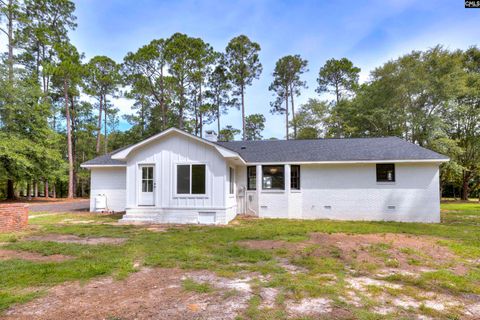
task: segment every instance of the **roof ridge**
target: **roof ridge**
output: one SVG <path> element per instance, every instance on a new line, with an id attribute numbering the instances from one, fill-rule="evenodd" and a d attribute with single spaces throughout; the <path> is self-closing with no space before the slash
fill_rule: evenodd
<path id="1" fill-rule="evenodd" d="M 255 140 L 244 140 L 222 141 L 215 141 L 215 143 L 223 143 L 236 142 L 240 143 L 261 142 L 273 142 L 278 141 L 276 142 L 287 141 L 314 141 L 335 140 L 361 140 L 380 139 L 395 138 L 403 140 L 408 142 L 410 141 L 405 140 L 402 138 L 395 136 L 381 136 L 379 137 L 350 137 L 346 138 L 332 137 L 327 138 L 307 139 L 277 139 Z"/>

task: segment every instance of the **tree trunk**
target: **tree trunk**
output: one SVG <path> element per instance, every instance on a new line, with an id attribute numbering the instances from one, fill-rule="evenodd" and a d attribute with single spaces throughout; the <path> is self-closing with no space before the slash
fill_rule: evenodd
<path id="1" fill-rule="evenodd" d="M 144 98 L 142 95 L 141 102 L 141 108 L 140 112 L 141 122 L 141 136 L 142 140 L 144 138 L 145 130 L 145 103 Z M 163 109 L 162 112 L 163 114 Z M 162 129 L 163 131 L 163 126 Z"/>
<path id="2" fill-rule="evenodd" d="M 336 99 L 336 104 L 337 106 L 340 100 L 340 94 L 339 87 L 338 83 L 335 83 L 335 87 Z"/>
<path id="3" fill-rule="evenodd" d="M 107 154 L 108 152 L 108 141 L 107 122 L 107 110 L 108 106 L 105 95 L 104 96 L 103 100 L 104 102 L 104 154 Z"/>
<path id="4" fill-rule="evenodd" d="M 463 200 L 467 201 L 469 196 L 469 190 L 468 181 L 463 181 L 462 186 L 461 196 L 461 200 Z"/>
<path id="5" fill-rule="evenodd" d="M 56 184 L 53 184 L 52 191 L 52 196 L 55 200 L 56 196 Z"/>
<path id="6" fill-rule="evenodd" d="M 203 101 L 202 96 L 202 87 L 200 84 L 199 91 L 199 124 L 200 138 L 204 137 L 203 136 L 203 122 L 202 105 Z"/>
<path id="7" fill-rule="evenodd" d="M 74 163 L 73 180 L 73 186 L 74 194 L 76 197 L 77 191 L 77 171 L 75 165 L 77 157 L 77 120 L 75 106 L 75 97 L 71 95 L 70 99 L 71 103 L 71 111 L 70 115 L 71 121 L 72 149 L 72 158 Z"/>
<path id="8" fill-rule="evenodd" d="M 289 140 L 289 124 L 288 122 L 289 118 L 289 114 L 288 97 L 289 99 L 288 87 L 286 87 L 285 96 L 285 114 L 286 120 L 285 118 L 286 132 L 286 140 Z"/>
<path id="9" fill-rule="evenodd" d="M 217 133 L 219 136 L 221 128 L 220 119 L 220 105 L 217 99 L 217 131 L 218 129 Z"/>
<path id="10" fill-rule="evenodd" d="M 36 179 L 34 182 L 34 197 L 37 198 L 38 196 L 38 182 Z"/>
<path id="11" fill-rule="evenodd" d="M 183 130 L 184 126 L 183 116 L 184 106 L 184 91 L 183 93 L 184 84 L 183 79 L 180 84 L 182 88 L 180 93 L 180 97 L 179 114 L 179 120 L 178 118 L 179 129 Z"/>
<path id="12" fill-rule="evenodd" d="M 8 179 L 7 182 L 7 199 L 11 200 L 15 199 L 14 181 L 12 179 Z"/>
<path id="13" fill-rule="evenodd" d="M 297 125 L 295 121 L 295 113 L 294 100 L 293 89 L 291 86 L 290 91 L 291 103 L 292 115 L 292 119 L 294 134 L 294 139 L 297 139 Z"/>
<path id="14" fill-rule="evenodd" d="M 14 66 L 13 45 L 14 47 L 13 30 L 14 8 L 13 0 L 9 0 L 8 3 L 7 13 L 8 45 L 8 72 L 9 82 L 11 83 L 13 82 L 14 74 Z"/>
<path id="15" fill-rule="evenodd" d="M 13 0 L 9 0 L 7 7 L 7 16 L 8 50 L 7 62 L 8 64 L 8 80 L 9 86 L 13 87 L 14 73 L 14 64 L 13 47 L 14 43 L 13 34 L 13 27 L 14 11 Z M 14 181 L 11 179 L 7 179 L 7 199 L 13 200 L 15 198 L 14 189 Z M 3 119 L 4 124 L 8 126 L 10 125 L 10 108 L 7 107 L 5 111 L 5 119 Z M 10 91 L 9 89 L 8 99 L 7 103 L 10 103 L 11 97 Z"/>
<path id="16" fill-rule="evenodd" d="M 85 184 L 83 178 L 80 182 L 81 196 L 82 198 L 85 197 Z"/>
<path id="17" fill-rule="evenodd" d="M 470 176 L 469 172 L 465 172 L 464 170 L 463 174 L 461 196 L 461 200 L 468 200 L 469 195 L 470 191 L 469 184 Z"/>
<path id="18" fill-rule="evenodd" d="M 165 103 L 164 98 L 164 87 L 163 68 L 163 64 L 160 69 L 160 102 L 162 113 L 162 130 L 165 130 L 167 125 L 167 119 Z"/>
<path id="19" fill-rule="evenodd" d="M 194 132 L 196 136 L 198 136 L 199 130 L 199 112 L 198 107 L 196 102 L 194 107 L 195 121 L 195 127 Z"/>
<path id="20" fill-rule="evenodd" d="M 69 172 L 68 189 L 68 193 L 67 198 L 73 198 L 73 167 L 72 146 L 72 142 L 70 116 L 70 112 L 68 92 L 68 81 L 65 77 L 64 82 L 64 87 L 65 109 L 66 114 L 67 134 L 67 144 L 68 154 Z"/>
<path id="21" fill-rule="evenodd" d="M 44 190 L 45 198 L 49 198 L 49 187 L 48 180 L 45 180 L 44 183 Z"/>
<path id="22" fill-rule="evenodd" d="M 242 113 L 242 125 L 243 141 L 247 140 L 246 139 L 246 133 L 245 112 L 244 95 L 244 88 L 245 87 L 241 86 L 241 95 Z"/>
<path id="23" fill-rule="evenodd" d="M 26 191 L 27 189 L 27 194 L 26 196 L 27 200 L 31 200 L 31 184 L 29 180 L 27 183 Z"/>
<path id="24" fill-rule="evenodd" d="M 6 8 L 7 22 L 7 42 L 8 52 L 7 56 L 8 72 L 8 83 L 9 89 L 6 96 L 7 104 L 11 104 L 12 102 L 11 88 L 13 88 L 14 76 L 14 63 L 13 48 L 14 44 L 13 33 L 13 27 L 14 11 L 13 0 L 9 0 Z M 7 107 L 4 112 L 3 124 L 7 126 L 11 125 L 11 113 L 10 108 Z M 13 190 L 13 181 L 8 180 L 7 185 L 7 199 L 13 199 L 14 197 L 13 191 L 11 192 L 9 191 Z"/>
<path id="25" fill-rule="evenodd" d="M 98 155 L 100 151 L 100 140 L 102 121 L 103 100 L 103 94 L 100 95 L 99 108 L 99 114 L 97 130 L 96 147 L 96 154 Z"/>

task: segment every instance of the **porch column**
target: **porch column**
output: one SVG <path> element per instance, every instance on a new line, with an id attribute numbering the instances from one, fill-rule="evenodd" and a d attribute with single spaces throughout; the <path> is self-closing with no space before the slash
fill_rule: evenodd
<path id="1" fill-rule="evenodd" d="M 260 217 L 262 216 L 261 207 L 262 194 L 261 196 L 262 189 L 262 182 L 263 180 L 262 167 L 261 165 L 257 165 L 256 168 L 256 193 L 258 208 L 257 216 Z"/>
<path id="2" fill-rule="evenodd" d="M 287 199 L 287 209 L 286 207 L 288 218 L 292 217 L 292 213 L 290 207 L 291 184 L 291 165 L 289 164 L 285 164 L 284 171 L 285 191 L 285 195 Z"/>

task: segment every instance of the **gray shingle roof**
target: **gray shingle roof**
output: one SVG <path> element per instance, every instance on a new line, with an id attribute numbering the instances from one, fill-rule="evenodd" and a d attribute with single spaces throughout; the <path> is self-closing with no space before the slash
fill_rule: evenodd
<path id="1" fill-rule="evenodd" d="M 102 155 L 81 164 L 85 166 L 98 165 L 125 165 L 126 163 L 125 161 L 113 159 L 111 157 L 113 154 L 123 149 L 125 148 L 123 148 L 114 151 L 110 153 L 103 155 Z"/>
<path id="2" fill-rule="evenodd" d="M 387 137 L 383 138 L 355 138 L 333 139 L 299 140 L 280 140 L 246 141 L 216 142 L 220 145 L 240 154 L 246 162 L 293 162 L 326 161 L 357 161 L 380 160 L 441 160 L 448 159 L 447 157 L 396 137 Z"/>
<path id="3" fill-rule="evenodd" d="M 383 138 L 355 138 L 333 139 L 299 140 L 279 140 L 245 141 L 215 142 L 219 145 L 236 152 L 247 162 L 291 162 L 356 161 L 413 160 L 447 160 L 447 157 L 396 137 L 387 137 Z M 111 155 L 126 148 L 125 147 L 82 163 L 86 166 L 99 165 L 123 165 L 127 162 L 119 160 L 112 159 Z"/>

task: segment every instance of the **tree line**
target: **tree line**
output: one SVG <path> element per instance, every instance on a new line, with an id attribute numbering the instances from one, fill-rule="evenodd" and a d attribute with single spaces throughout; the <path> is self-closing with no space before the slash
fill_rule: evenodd
<path id="1" fill-rule="evenodd" d="M 262 75 L 263 68 L 259 59 L 260 45 L 242 34 L 230 40 L 222 52 L 215 51 L 213 47 L 201 39 L 178 33 L 164 39 L 155 39 L 133 52 L 128 52 L 120 63 L 106 56 L 96 56 L 87 61 L 71 42 L 67 34 L 76 28 L 75 5 L 68 0 L 0 0 L 1 35 L 7 44 L 7 51 L 2 56 L 0 70 L 0 197 L 13 198 L 20 195 L 85 196 L 89 189 L 89 172 L 79 167 L 82 162 L 147 137 L 174 126 L 202 137 L 204 126 L 215 124 L 221 140 L 233 140 L 239 133 L 244 140 L 261 140 L 266 120 L 263 114 L 248 114 L 247 89 Z M 295 101 L 308 86 L 302 77 L 308 71 L 308 61 L 297 54 L 283 57 L 276 62 L 269 90 L 273 96 L 269 111 L 285 116 L 285 139 L 309 139 L 337 137 L 397 136 L 448 155 L 452 160 L 441 167 L 441 184 L 446 193 L 458 192 L 464 199 L 480 189 L 480 52 L 476 46 L 464 51 L 450 51 L 438 46 L 426 51 L 416 51 L 388 62 L 372 71 L 367 82 L 359 84 L 360 69 L 346 58 L 328 60 L 318 72 L 316 91 L 318 95 L 296 108 Z M 114 102 L 119 96 L 133 100 L 132 114 L 122 116 L 131 126 L 129 130 L 119 131 L 119 111 Z M 242 110 L 242 128 L 223 123 L 223 116 L 233 109 Z"/>

